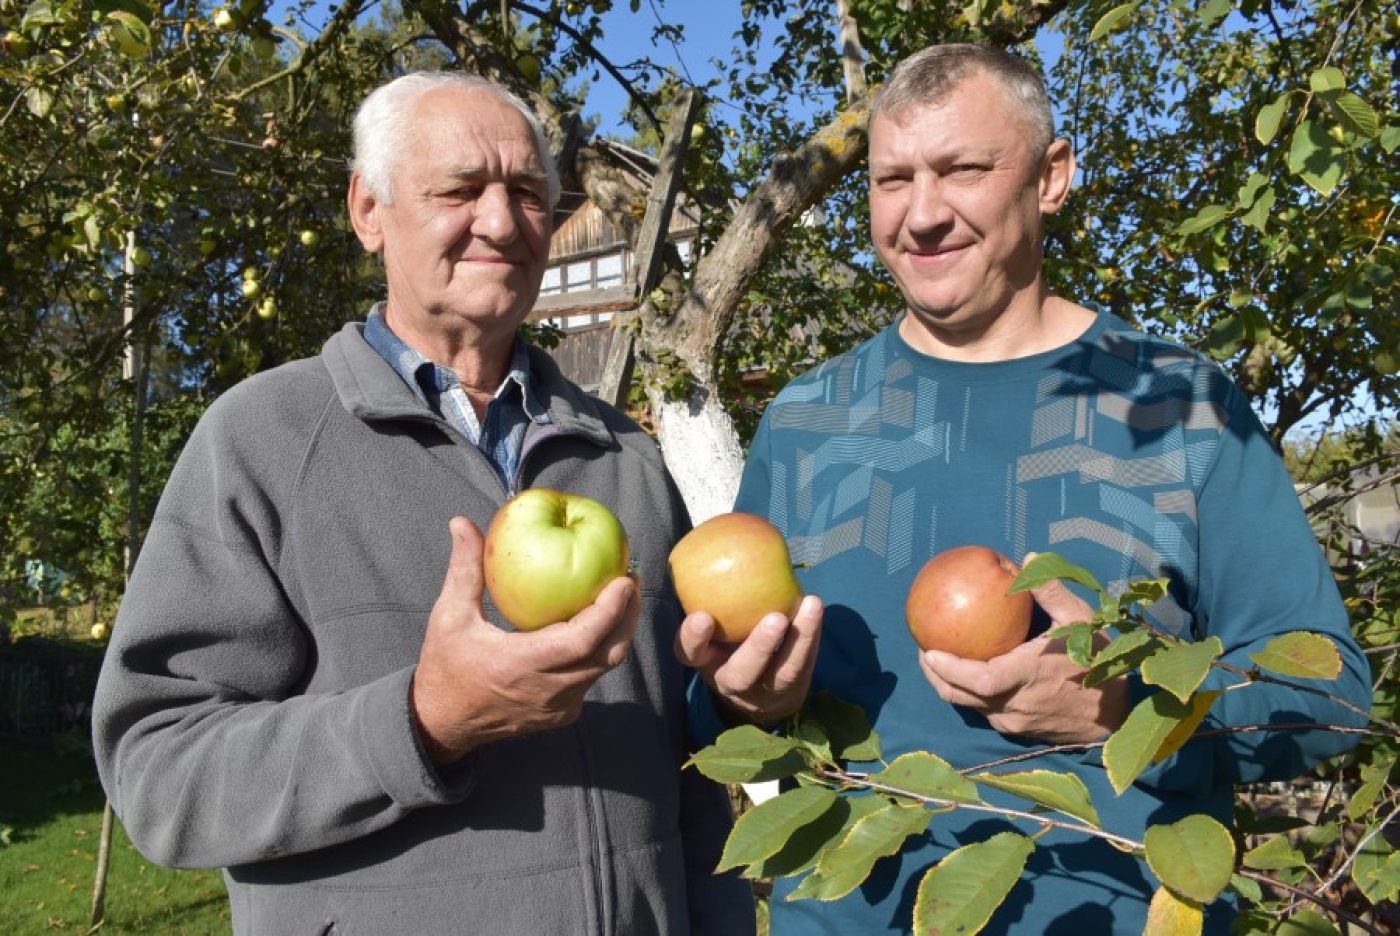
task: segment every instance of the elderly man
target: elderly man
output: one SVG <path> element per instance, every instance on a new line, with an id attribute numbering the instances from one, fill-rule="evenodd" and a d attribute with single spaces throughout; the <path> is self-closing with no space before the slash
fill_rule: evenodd
<path id="1" fill-rule="evenodd" d="M 370 95 L 357 115 L 349 213 L 365 249 L 383 256 L 388 298 L 328 341 L 320 355 L 253 377 L 218 399 L 200 422 L 167 485 L 121 608 L 95 700 L 94 737 L 102 780 L 133 842 L 150 859 L 175 867 L 224 867 L 236 933 L 732 934 L 754 929 L 753 899 L 743 881 L 712 875 L 731 821 L 723 791 L 685 770 L 684 672 L 670 651 L 681 613 L 667 582 L 665 556 L 690 522 L 653 442 L 635 424 L 568 383 L 548 357 L 517 338 L 545 269 L 558 184 L 539 126 L 524 104 L 497 86 L 459 73 L 403 76 Z M 532 633 L 511 632 L 483 595 L 480 532 L 514 491 L 543 486 L 591 496 L 611 507 L 626 527 L 639 574 L 615 580 L 573 621 Z"/>
<path id="2" fill-rule="evenodd" d="M 1369 701 L 1368 673 L 1331 575 L 1278 457 L 1242 395 L 1211 361 L 1050 292 L 1041 271 L 1044 222 L 1067 198 L 1076 163 L 1067 143 L 1054 137 L 1050 105 L 1039 74 L 1017 57 L 987 46 L 953 45 L 927 49 L 899 65 L 874 103 L 869 142 L 871 232 L 875 250 L 904 295 L 907 312 L 876 337 L 794 381 L 769 407 L 752 445 L 736 508 L 769 517 L 787 535 L 804 588 L 824 601 L 788 622 L 776 616 L 737 650 L 714 644 L 708 616 L 696 614 L 683 624 L 677 652 L 707 677 L 695 715 L 769 721 L 793 711 L 810 685 L 862 705 L 880 736 L 885 758 L 927 749 L 962 769 L 1027 754 L 1052 741 L 1069 745 L 1103 740 L 1147 690 L 1136 675 L 1084 689 L 1082 672 L 1059 643 L 1040 636 L 986 663 L 917 649 L 904 623 L 904 599 L 924 560 L 952 547 L 980 543 L 1015 558 L 1053 550 L 1110 585 L 1138 578 L 1167 578 L 1171 595 L 1148 610 L 1155 626 L 1186 639 L 1219 638 L 1227 661 L 1241 667 L 1270 638 L 1292 629 L 1320 632 L 1338 643 L 1345 664 L 1341 679 L 1315 686 L 1365 708 Z M 1116 796 L 1094 749 L 1066 750 L 1019 765 L 1078 774 L 1110 831 L 1141 841 L 1145 827 L 1203 811 L 1229 823 L 1236 782 L 1289 778 L 1354 743 L 1341 733 L 1287 731 L 1201 737 Z M 1039 837 L 1024 874 L 984 932 L 1001 934 L 1140 934 L 1156 883 L 1143 862 L 1096 838 L 1053 830 Z M 774 936 L 903 932 L 911 926 L 917 884 L 927 870 L 955 849 L 1019 825 L 975 811 L 943 813 L 855 892 L 836 902 L 784 901 L 794 884 L 781 880 L 771 906 Z M 1220 697 L 1206 721 L 1206 729 L 1289 723 L 1355 723 L 1355 715 L 1315 694 L 1258 684 Z M 1043 617 L 1062 624 L 1091 617 L 1083 599 L 1057 583 L 1035 592 Z M 1223 900 L 1205 910 L 1207 932 L 1225 932 L 1232 910 Z M 1206 687 L 1238 681 L 1215 671 Z"/>

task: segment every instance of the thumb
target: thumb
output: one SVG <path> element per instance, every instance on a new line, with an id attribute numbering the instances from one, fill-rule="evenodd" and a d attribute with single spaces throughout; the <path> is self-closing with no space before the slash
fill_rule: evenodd
<path id="1" fill-rule="evenodd" d="M 1090 605 L 1073 592 L 1060 579 L 1053 579 L 1031 589 L 1031 593 L 1036 602 L 1056 626 L 1092 621 L 1093 617 L 1093 610 Z M 1023 562 L 1023 567 L 1035 558 L 1036 553 L 1028 553 Z"/>
<path id="2" fill-rule="evenodd" d="M 452 547 L 442 591 L 438 600 L 439 604 L 454 611 L 470 607 L 480 608 L 484 587 L 484 579 L 482 563 L 483 551 L 483 538 L 476 526 L 467 518 L 459 516 L 453 518 L 449 524 L 452 541 Z"/>

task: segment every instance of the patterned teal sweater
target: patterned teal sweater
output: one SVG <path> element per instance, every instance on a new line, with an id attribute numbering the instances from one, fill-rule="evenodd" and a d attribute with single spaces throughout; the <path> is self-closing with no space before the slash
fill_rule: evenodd
<path id="1" fill-rule="evenodd" d="M 1279 632 L 1301 628 L 1327 634 L 1342 645 L 1345 675 L 1324 688 L 1364 708 L 1369 705 L 1368 664 L 1352 640 L 1344 607 L 1287 475 L 1247 402 L 1218 367 L 1189 351 L 1102 314 L 1081 340 L 1056 350 L 1004 363 L 970 364 L 937 360 L 914 351 L 893 327 L 794 381 L 769 406 L 751 449 L 736 508 L 769 517 L 785 533 L 805 589 L 821 596 L 827 607 L 814 687 L 862 705 L 876 727 L 887 762 L 905 751 L 931 750 L 961 769 L 1037 747 L 999 734 L 979 716 L 943 703 L 923 676 L 904 619 L 904 597 L 923 561 L 943 550 L 970 542 L 990 546 L 1020 561 L 1028 551 L 1058 553 L 1112 587 L 1138 577 L 1169 578 L 1171 596 L 1149 610 L 1155 625 L 1187 638 L 1219 637 L 1235 664 Z M 1347 736 L 1325 732 L 1255 732 L 1195 741 L 1115 797 L 1096 752 L 1047 757 L 1019 766 L 1080 773 L 1108 829 L 1140 840 L 1145 827 L 1204 810 L 1229 824 L 1234 782 L 1291 777 L 1352 745 Z M 1144 864 L 1097 840 L 1066 833 L 1041 837 L 1024 876 L 984 932 L 1052 934 L 1140 933 L 1155 882 Z M 950 850 L 1007 829 L 1008 820 L 957 810 L 934 818 L 927 833 L 881 864 L 864 886 L 838 902 L 783 902 L 792 882 L 781 880 L 773 905 L 773 934 L 900 932 L 909 928 L 918 879 Z M 1275 723 L 1356 723 L 1342 707 L 1294 690 L 1257 686 L 1222 696 L 1203 728 Z M 1222 901 L 1212 908 L 1208 931 L 1222 931 L 1231 911 Z"/>

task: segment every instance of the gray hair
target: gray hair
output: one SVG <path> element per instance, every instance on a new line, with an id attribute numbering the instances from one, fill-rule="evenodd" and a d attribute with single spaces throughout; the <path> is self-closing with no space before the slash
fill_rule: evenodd
<path id="1" fill-rule="evenodd" d="M 1023 114 L 1033 134 L 1032 142 L 1037 152 L 1046 149 L 1055 139 L 1052 107 L 1042 75 L 1026 60 L 1004 49 L 994 46 L 965 43 L 952 43 L 927 47 L 900 62 L 877 93 L 872 104 L 872 116 L 883 114 L 896 117 L 914 107 L 941 103 L 963 81 L 976 74 L 987 74 L 1006 92 L 1008 98 Z"/>
<path id="2" fill-rule="evenodd" d="M 353 159 L 351 165 L 377 200 L 385 204 L 392 204 L 392 183 L 398 167 L 398 155 L 414 133 L 412 117 L 415 104 L 428 92 L 446 87 L 491 93 L 516 108 L 525 119 L 533 135 L 537 151 L 546 171 L 548 204 L 552 210 L 559 202 L 561 187 L 558 172 L 541 122 L 525 102 L 507 89 L 483 77 L 459 71 L 423 71 L 403 75 L 377 88 L 361 104 L 353 120 Z"/>

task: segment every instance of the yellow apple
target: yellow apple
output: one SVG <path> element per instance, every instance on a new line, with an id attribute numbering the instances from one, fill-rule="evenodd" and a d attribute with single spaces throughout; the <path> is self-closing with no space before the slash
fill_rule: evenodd
<path id="1" fill-rule="evenodd" d="M 742 512 L 732 512 L 715 516 L 695 527 L 675 545 L 667 559 L 676 592 L 687 614 L 705 610 L 716 620 L 715 639 L 733 643 L 745 639 L 765 615 L 777 611 L 791 618 L 803 597 L 782 533 L 765 518 Z"/>

